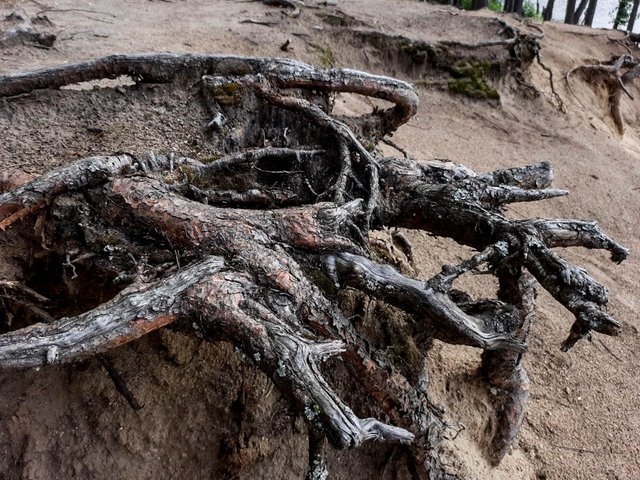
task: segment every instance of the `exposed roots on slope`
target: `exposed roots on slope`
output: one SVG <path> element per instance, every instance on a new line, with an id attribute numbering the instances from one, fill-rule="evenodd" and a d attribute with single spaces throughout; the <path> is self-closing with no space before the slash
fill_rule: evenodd
<path id="1" fill-rule="evenodd" d="M 384 71 L 399 71 L 420 86 L 441 86 L 453 93 L 477 99 L 498 100 L 500 96 L 495 84 L 510 76 L 516 81 L 515 88 L 524 87 L 525 92 L 540 93 L 525 80 L 525 72 L 540 51 L 539 36 L 526 34 L 504 22 L 494 19 L 483 19 L 489 29 L 495 28 L 495 33 L 488 38 L 474 42 L 451 40 L 426 41 L 422 39 L 381 32 L 339 11 L 334 11 L 332 15 L 318 14 L 323 21 L 330 26 L 326 29 L 335 42 L 345 42 L 363 51 L 367 61 L 366 50 L 373 50 Z M 334 25 L 340 27 L 332 29 Z"/>
<path id="2" fill-rule="evenodd" d="M 600 64 L 588 64 L 576 66 L 565 74 L 565 79 L 569 88 L 575 97 L 575 93 L 571 90 L 570 79 L 571 75 L 576 72 L 582 72 L 589 82 L 602 82 L 608 89 L 610 114 L 620 135 L 624 134 L 625 124 L 622 114 L 620 105 L 621 99 L 623 93 L 633 100 L 633 96 L 627 88 L 627 85 L 636 79 L 640 74 L 640 61 L 631 55 L 623 55 Z"/>
<path id="3" fill-rule="evenodd" d="M 548 163 L 478 174 L 460 165 L 380 157 L 373 146 L 409 118 L 418 106 L 413 88 L 403 82 L 347 70 L 321 70 L 286 60 L 166 54 L 107 57 L 86 63 L 0 77 L 0 97 L 126 73 L 140 82 L 172 83 L 177 89 L 198 82 L 200 97 L 210 115 L 202 121 L 220 153 L 206 162 L 172 153 L 151 153 L 144 157 L 124 153 L 80 159 L 35 179 L 7 178 L 8 191 L 0 196 L 0 230 L 21 237 L 43 255 L 64 260 L 65 269 L 110 279 L 116 295 L 91 309 L 46 323 L 37 323 L 0 335 L 0 368 L 26 368 L 76 360 L 101 353 L 167 325 L 206 339 L 230 341 L 272 379 L 310 425 L 309 479 L 327 472 L 322 450 L 325 436 L 334 448 L 354 448 L 371 439 L 409 444 L 414 472 L 421 478 L 448 478 L 438 454 L 445 424 L 426 396 L 426 386 L 403 375 L 382 347 L 376 349 L 343 309 L 336 293 L 349 288 L 404 311 L 410 320 L 408 337 L 425 350 L 433 338 L 483 349 L 483 375 L 504 394 L 492 461 L 498 463 L 516 437 L 526 409 L 528 380 L 521 361 L 534 313 L 534 278 L 577 318 L 562 347 L 566 350 L 592 331 L 615 336 L 621 325 L 606 313 L 607 289 L 552 251 L 553 247 L 579 246 L 609 250 L 615 262 L 623 261 L 629 252 L 600 231 L 596 224 L 572 220 L 511 220 L 502 213 L 504 204 L 562 196 L 566 191 L 550 189 L 552 173 Z M 458 265 L 444 266 L 441 273 L 426 281 L 416 280 L 373 258 L 368 233 L 382 226 L 421 229 L 477 249 L 478 253 Z M 386 418 L 360 418 L 339 398 L 322 374 L 322 361 L 338 355 Z M 388 100 L 395 106 L 359 119 L 339 119 L 330 115 L 329 94 L 348 91 Z M 476 299 L 452 287 L 457 277 L 480 270 L 497 276 L 501 285 L 497 297 Z M 3 313 L 16 314 L 22 297 L 33 303 L 42 295 L 6 279 L 0 285 L 8 294 Z M 270 146 L 256 130 L 281 130 Z M 410 246 L 398 236 L 396 242 L 410 257 Z M 87 294 L 76 284 L 75 296 Z"/>

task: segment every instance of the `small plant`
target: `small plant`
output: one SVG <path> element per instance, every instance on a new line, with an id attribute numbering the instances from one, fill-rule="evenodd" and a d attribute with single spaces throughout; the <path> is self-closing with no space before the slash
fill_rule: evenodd
<path id="1" fill-rule="evenodd" d="M 524 4 L 523 5 L 523 11 L 522 15 L 527 18 L 532 18 L 541 20 L 543 18 L 542 17 L 539 13 L 537 7 L 533 3 L 533 2 L 529 0 L 525 0 Z"/>
<path id="2" fill-rule="evenodd" d="M 319 52 L 319 61 L 320 65 L 324 68 L 332 68 L 336 66 L 336 61 L 331 47 L 327 45 L 323 45 L 315 43 L 309 43 L 309 46 L 318 52 Z"/>
<path id="3" fill-rule="evenodd" d="M 503 8 L 503 5 L 501 1 L 497 0 L 490 0 L 489 4 L 488 5 L 489 10 L 496 12 L 502 12 Z"/>
<path id="4" fill-rule="evenodd" d="M 469 63 L 452 67 L 450 74 L 455 78 L 448 82 L 449 91 L 476 99 L 500 99 L 499 92 L 487 81 L 486 77 L 496 66 L 488 62 L 479 62 L 477 63 Z"/>

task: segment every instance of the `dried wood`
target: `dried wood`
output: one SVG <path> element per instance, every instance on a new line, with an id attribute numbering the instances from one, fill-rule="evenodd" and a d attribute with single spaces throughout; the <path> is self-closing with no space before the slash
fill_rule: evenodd
<path id="1" fill-rule="evenodd" d="M 451 478 L 438 456 L 444 430 L 442 415 L 427 398 L 424 378 L 416 383 L 402 373 L 383 349 L 372 347 L 365 333 L 351 320 L 337 294 L 348 289 L 404 312 L 410 324 L 407 339 L 427 349 L 432 338 L 482 349 L 482 374 L 499 392 L 499 420 L 490 460 L 497 464 L 516 437 L 525 412 L 529 385 L 522 361 L 534 310 L 533 277 L 577 318 L 562 347 L 566 350 L 591 332 L 618 335 L 621 325 L 606 312 L 608 290 L 552 250 L 555 246 L 607 249 L 616 263 L 626 259 L 628 250 L 604 234 L 593 222 L 545 219 L 515 220 L 504 215 L 505 203 L 540 200 L 568 194 L 551 188 L 553 174 L 549 162 L 479 174 L 463 166 L 446 162 L 381 157 L 373 146 L 416 113 L 418 97 L 407 83 L 349 70 L 321 70 L 293 61 L 205 55 L 148 54 L 115 56 L 32 72 L 0 76 L 0 96 L 9 96 L 91 80 L 128 75 L 138 81 L 172 83 L 176 89 L 197 84 L 202 101 L 217 121 L 207 120 L 214 139 L 243 132 L 252 115 L 262 120 L 264 128 L 282 129 L 281 143 L 267 146 L 254 135 L 238 135 L 208 163 L 176 155 L 151 154 L 145 159 L 122 153 L 80 159 L 35 178 L 11 182 L 0 198 L 0 229 L 43 247 L 42 255 L 58 255 L 70 269 L 81 263 L 126 285 L 114 298 L 83 313 L 0 334 L 0 368 L 32 368 L 94 356 L 167 325 L 206 339 L 230 341 L 268 376 L 310 425 L 309 478 L 322 478 L 329 468 L 324 457 L 324 438 L 335 448 L 352 448 L 371 440 L 406 443 L 418 478 Z M 477 249 L 477 253 L 426 281 L 413 278 L 373 258 L 369 234 L 382 226 L 423 230 Z M 385 420 L 358 417 L 333 390 L 321 370 L 323 361 L 338 356 Z M 392 101 L 394 107 L 355 119 L 338 119 L 331 114 L 328 94 L 350 92 Z M 452 287 L 457 278 L 481 270 L 500 279 L 499 295 L 474 300 Z M 397 230 L 392 242 L 413 262 L 410 241 Z M 38 301 L 40 296 L 8 279 L 0 284 Z M 221 101 L 231 91 L 235 102 Z"/>

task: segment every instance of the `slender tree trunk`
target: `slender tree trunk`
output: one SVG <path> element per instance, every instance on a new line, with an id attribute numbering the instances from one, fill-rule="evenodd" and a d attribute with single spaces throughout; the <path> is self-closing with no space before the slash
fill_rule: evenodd
<path id="1" fill-rule="evenodd" d="M 627 32 L 632 32 L 634 27 L 636 18 L 637 18 L 639 5 L 640 4 L 640 0 L 634 0 L 634 1 L 627 27 Z"/>
<path id="2" fill-rule="evenodd" d="M 543 10 L 543 20 L 546 21 L 551 21 L 553 15 L 553 11 L 555 0 L 549 0 L 546 6 Z"/>
<path id="3" fill-rule="evenodd" d="M 575 11 L 573 17 L 573 24 L 579 24 L 579 21 L 584 11 L 587 6 L 589 0 L 581 0 L 579 4 L 577 9 Z"/>
<path id="4" fill-rule="evenodd" d="M 596 9 L 597 4 L 597 0 L 589 0 L 588 6 L 586 11 L 584 24 L 587 26 L 592 26 L 594 16 Z"/>
<path id="5" fill-rule="evenodd" d="M 576 0 L 568 0 L 567 3 L 565 15 L 564 23 L 569 24 L 573 24 L 573 19 L 575 10 L 575 6 Z"/>
<path id="6" fill-rule="evenodd" d="M 506 13 L 516 13 L 521 15 L 523 12 L 523 0 L 506 0 L 505 3 L 503 11 Z"/>

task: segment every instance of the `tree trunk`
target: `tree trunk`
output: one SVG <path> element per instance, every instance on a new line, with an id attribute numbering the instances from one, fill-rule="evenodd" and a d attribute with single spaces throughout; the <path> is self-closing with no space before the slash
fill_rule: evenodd
<path id="1" fill-rule="evenodd" d="M 553 12 L 555 0 L 549 0 L 543 10 L 543 20 L 546 21 L 551 21 L 553 17 Z"/>
<path id="2" fill-rule="evenodd" d="M 592 26 L 595 13 L 597 5 L 597 0 L 589 0 L 588 6 L 586 11 L 584 24 L 587 26 Z"/>
<path id="3" fill-rule="evenodd" d="M 634 0 L 633 6 L 631 12 L 627 26 L 627 30 L 628 32 L 632 32 L 638 15 L 638 9 L 640 2 L 640 0 Z"/>
<path id="4" fill-rule="evenodd" d="M 23 327 L 0 335 L 0 368 L 32 368 L 94 356 L 168 325 L 202 339 L 229 341 L 267 375 L 309 425 L 309 478 L 327 474 L 323 439 L 335 448 L 355 448 L 372 439 L 406 444 L 418 478 L 451 478 L 438 457 L 445 427 L 441 412 L 429 401 L 422 369 L 406 371 L 406 362 L 388 354 L 398 343 L 373 341 L 341 296 L 354 291 L 402 315 L 407 332 L 392 341 L 414 346 L 421 368 L 432 339 L 484 350 L 482 371 L 488 382 L 505 392 L 497 424 L 492 461 L 497 464 L 516 437 L 527 403 L 527 377 L 522 363 L 534 300 L 532 277 L 576 318 L 561 348 L 566 351 L 592 331 L 616 336 L 621 325 L 606 312 L 608 290 L 551 249 L 576 246 L 609 250 L 614 261 L 622 261 L 629 252 L 588 221 L 547 219 L 513 220 L 503 214 L 506 204 L 564 196 L 568 192 L 549 188 L 553 175 L 548 163 L 478 174 L 460 165 L 384 157 L 375 150 L 376 143 L 408 120 L 417 110 L 418 96 L 408 83 L 351 70 L 321 70 L 290 60 L 200 55 L 148 54 L 111 56 L 89 62 L 0 77 L 0 97 L 11 97 L 12 116 L 20 105 L 40 105 L 46 95 L 24 93 L 126 74 L 141 86 L 148 82 L 181 100 L 207 129 L 200 140 L 216 153 L 196 160 L 178 154 L 102 155 L 67 163 L 34 180 L 24 175 L 6 179 L 7 192 L 0 195 L 0 234 L 25 247 L 25 267 L 35 257 L 63 263 L 61 279 L 41 271 L 55 287 L 60 306 L 90 298 L 92 277 L 107 278 L 115 292 L 111 299 L 71 315 L 53 307 L 44 315 L 38 303 L 47 301 L 44 295 L 12 279 L 0 285 L 7 294 L 0 315 L 21 313 Z M 420 229 L 474 248 L 479 252 L 424 281 L 379 261 L 369 233 L 382 227 Z M 332 390 L 319 365 L 337 355 L 368 396 L 371 409 L 390 422 L 360 417 Z M 331 112 L 330 94 L 353 93 L 386 100 L 394 105 L 361 117 L 336 118 Z M 499 296 L 475 299 L 452 287 L 457 277 L 481 270 L 499 277 Z M 50 102 L 76 102 L 93 92 L 59 89 Z M 395 238 L 408 264 L 410 245 Z M 20 279 L 39 274 L 24 271 Z"/>
<path id="5" fill-rule="evenodd" d="M 565 14 L 564 23 L 569 24 L 573 24 L 573 21 L 575 12 L 575 8 L 576 0 L 567 0 L 567 2 Z"/>
<path id="6" fill-rule="evenodd" d="M 473 0 L 472 3 L 472 9 L 474 10 L 478 10 L 484 8 L 488 8 L 489 2 L 489 0 Z"/>
<path id="7" fill-rule="evenodd" d="M 516 13 L 520 15 L 522 15 L 523 9 L 523 4 L 524 0 L 506 0 L 504 6 L 503 11 L 507 13 Z"/>
<path id="8" fill-rule="evenodd" d="M 589 0 L 580 0 L 578 7 L 574 13 L 572 23 L 574 24 L 578 24 L 583 13 L 586 7 Z"/>

